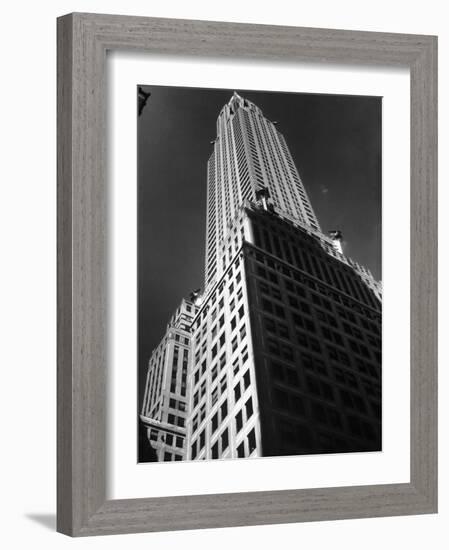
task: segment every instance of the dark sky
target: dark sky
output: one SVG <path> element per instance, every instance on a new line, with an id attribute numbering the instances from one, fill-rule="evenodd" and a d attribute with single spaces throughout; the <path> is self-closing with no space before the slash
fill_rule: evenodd
<path id="1" fill-rule="evenodd" d="M 234 90 L 169 87 L 142 85 L 143 90 L 152 93 L 138 121 L 138 180 L 139 330 L 139 380 L 143 379 L 150 354 L 164 333 L 167 321 L 183 297 L 203 284 L 206 213 L 206 165 L 213 148 L 211 142 L 216 136 L 216 119 L 222 107 L 230 98 Z M 343 233 L 345 254 L 372 270 L 375 278 L 381 278 L 381 97 L 285 93 L 236 90 L 257 105 L 269 119 L 278 121 L 278 130 L 283 133 L 323 231 L 339 228 Z M 143 386 L 140 382 L 139 392 L 142 397 Z"/>

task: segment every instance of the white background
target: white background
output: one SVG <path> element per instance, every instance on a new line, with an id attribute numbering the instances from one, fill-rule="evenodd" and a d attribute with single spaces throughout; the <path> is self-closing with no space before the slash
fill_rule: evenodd
<path id="1" fill-rule="evenodd" d="M 415 33 L 439 34 L 440 68 L 440 181 L 448 182 L 447 152 L 449 145 L 447 123 L 449 88 L 447 19 L 443 2 L 395 2 L 379 0 L 373 3 L 342 1 L 293 2 L 286 0 L 255 2 L 232 0 L 225 2 L 168 0 L 164 2 L 126 1 L 69 1 L 55 3 L 9 2 L 2 12 L 1 57 L 1 182 L 2 188 L 0 226 L 2 259 L 1 312 L 2 371 L 1 400 L 2 437 L 1 492 L 2 544 L 8 548 L 36 547 L 63 548 L 73 545 L 79 548 L 120 548 L 125 544 L 138 548 L 239 548 L 246 547 L 271 548 L 282 545 L 321 548 L 335 547 L 375 549 L 392 547 L 399 539 L 401 546 L 411 548 L 445 548 L 447 544 L 448 498 L 448 441 L 446 421 L 449 413 L 447 368 L 440 369 L 440 514 L 433 516 L 391 518 L 156 534 L 150 534 L 71 540 L 54 532 L 55 494 L 55 246 L 55 50 L 55 17 L 67 12 L 80 11 L 219 20 Z M 446 253 L 441 249 L 440 281 L 448 280 Z M 444 208 L 448 198 L 447 185 L 441 185 L 440 208 Z M 440 233 L 445 236 L 449 230 L 447 216 L 441 216 Z M 447 306 L 447 290 L 441 285 L 441 313 Z M 445 366 L 449 359 L 447 350 L 441 346 L 441 365 Z M 441 315 L 441 342 L 447 329 L 447 322 Z"/>

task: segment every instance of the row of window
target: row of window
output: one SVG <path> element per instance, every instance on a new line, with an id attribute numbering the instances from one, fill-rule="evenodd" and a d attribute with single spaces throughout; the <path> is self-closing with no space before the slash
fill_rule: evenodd
<path id="1" fill-rule="evenodd" d="M 369 306 L 377 309 L 379 305 L 371 290 L 361 281 L 359 277 L 355 277 L 351 268 L 327 254 L 316 240 L 295 228 L 285 233 L 285 222 L 282 229 L 276 224 L 272 224 L 268 227 L 265 219 L 263 225 L 255 220 L 253 226 L 256 246 L 263 248 L 270 254 L 274 254 L 279 258 L 335 288 Z"/>
<path id="2" fill-rule="evenodd" d="M 325 409 L 317 403 L 315 411 L 317 421 L 322 424 L 328 431 L 313 429 L 304 423 L 296 422 L 292 419 L 287 419 L 283 416 L 278 416 L 276 421 L 278 441 L 278 449 L 289 454 L 295 454 L 321 451 L 326 452 L 343 452 L 347 450 L 360 450 L 360 444 L 355 444 L 334 430 L 341 425 L 341 420 L 336 409 Z M 349 435 L 355 438 L 365 440 L 366 448 L 376 449 L 380 450 L 380 435 L 370 422 L 351 415 L 347 417 Z"/>
<path id="3" fill-rule="evenodd" d="M 171 424 L 180 427 L 185 427 L 185 418 L 181 416 L 176 415 L 170 412 L 167 416 L 167 420 L 168 424 Z"/>
<path id="4" fill-rule="evenodd" d="M 290 292 L 299 296 L 304 296 L 304 287 L 320 295 L 314 298 L 315 305 L 320 305 L 332 312 L 332 306 L 325 296 L 331 298 L 340 308 L 340 304 L 347 308 L 340 316 L 344 317 L 348 316 L 352 322 L 357 322 L 353 315 L 353 311 L 361 316 L 360 321 L 364 320 L 366 330 L 372 329 L 378 334 L 378 328 L 371 324 L 370 319 L 380 322 L 380 303 L 376 301 L 375 306 L 368 304 L 370 307 L 365 307 L 355 298 L 353 298 L 338 291 L 335 286 L 323 284 L 307 274 L 291 268 L 258 251 L 250 251 L 250 255 L 254 256 L 257 262 L 256 268 L 256 274 L 264 279 L 268 283 L 274 283 L 279 289 L 279 275 L 282 275 L 283 282 L 286 289 Z M 358 282 L 358 278 L 352 273 L 352 278 Z"/>
<path id="5" fill-rule="evenodd" d="M 310 308 L 307 303 L 295 300 L 295 305 L 301 308 L 301 314 L 291 312 L 292 324 L 304 330 L 297 330 L 293 336 L 286 321 L 286 315 L 285 308 L 266 298 L 261 298 L 262 309 L 272 317 L 263 316 L 263 323 L 266 332 L 297 344 L 304 348 L 309 348 L 318 353 L 322 352 L 320 344 L 316 337 L 309 335 L 317 333 L 317 328 L 313 321 L 303 314 L 310 314 Z M 373 348 L 372 352 L 367 348 L 360 329 L 353 329 L 352 336 L 362 338 L 360 342 L 346 336 L 344 339 L 341 333 L 324 325 L 320 325 L 320 331 L 324 340 L 343 348 L 347 347 L 354 353 L 365 359 L 375 358 L 379 364 L 381 359 L 380 339 L 368 336 L 369 345 Z M 267 347 L 272 354 L 290 356 L 293 361 L 293 354 L 285 351 L 286 345 L 267 336 Z M 327 349 L 331 359 L 342 360 L 345 364 L 349 364 L 349 357 L 347 353 L 332 346 L 328 345 Z M 292 300 L 289 305 L 294 305 Z M 332 316 L 332 320 L 336 319 Z"/>
<path id="6" fill-rule="evenodd" d="M 304 315 L 292 313 L 292 317 L 295 324 L 304 328 L 310 332 L 316 332 L 316 328 L 312 320 L 303 316 L 313 314 L 309 304 L 299 298 L 307 296 L 305 289 L 299 285 L 291 283 L 285 285 L 289 290 L 293 290 L 296 294 L 287 293 L 286 297 L 286 301 L 291 308 L 297 311 Z M 283 296 L 279 289 L 279 284 L 276 288 L 262 281 L 258 280 L 258 287 L 262 294 L 266 296 L 270 296 L 270 299 L 264 298 L 260 299 L 263 310 L 284 319 L 286 315 L 283 307 L 272 301 L 274 299 L 284 303 Z M 315 306 L 314 308 L 315 314 L 318 319 L 335 328 L 340 328 L 335 316 L 328 312 L 333 311 L 331 302 L 327 299 L 320 296 L 311 291 L 310 296 Z M 364 342 L 364 337 L 362 332 L 359 328 L 352 326 L 347 322 L 343 321 L 342 326 L 347 335 L 350 335 Z M 334 332 L 332 336 L 329 332 L 329 327 L 322 327 L 323 334 L 329 339 L 336 341 L 337 344 L 343 345 L 340 335 Z M 377 336 L 381 332 L 376 324 L 362 319 L 364 328 L 368 332 L 375 332 Z M 380 340 L 368 333 L 366 337 L 373 347 L 380 347 Z M 256 266 L 256 271 L 257 275 L 265 274 L 266 270 L 260 266 Z M 350 312 L 344 317 L 350 317 L 352 322 L 356 322 L 355 316 Z M 323 306 L 327 311 L 318 308 Z"/>
<path id="7" fill-rule="evenodd" d="M 177 461 L 181 461 L 183 460 L 183 456 L 175 453 L 165 452 L 164 455 L 164 461 L 173 461 L 171 460 Z"/>
<path id="8" fill-rule="evenodd" d="M 291 391 L 299 388 L 299 378 L 288 369 L 278 367 L 281 365 L 272 365 L 272 371 L 274 383 L 272 390 L 272 402 L 275 409 L 299 416 L 305 416 L 305 399 L 318 398 L 329 403 L 336 403 L 334 388 L 326 382 L 318 378 L 307 375 L 305 379 L 306 384 L 307 398 L 303 395 L 295 393 Z M 346 411 L 366 415 L 373 413 L 375 417 L 379 417 L 380 402 L 364 400 L 361 394 L 346 389 L 338 388 L 341 401 Z M 337 420 L 339 412 L 320 401 L 312 400 L 312 415 L 319 420 L 334 427 L 341 427 L 341 420 Z M 288 385 L 288 390 L 284 385 L 280 386 L 276 382 Z M 368 402 L 371 406 L 372 411 L 368 411 Z M 293 376 L 290 381 L 287 376 Z"/>
<path id="9" fill-rule="evenodd" d="M 381 387 L 378 381 L 379 377 L 378 373 L 375 382 L 364 378 L 360 378 L 352 371 L 343 368 L 339 365 L 332 364 L 328 367 L 324 361 L 312 355 L 301 353 L 298 365 L 300 365 L 311 375 L 332 379 L 338 384 L 360 392 L 362 387 L 367 395 L 375 399 L 380 400 L 381 392 Z M 293 389 L 299 389 L 301 386 L 296 364 L 293 366 L 274 360 L 270 360 L 270 370 L 272 380 L 280 382 Z"/>

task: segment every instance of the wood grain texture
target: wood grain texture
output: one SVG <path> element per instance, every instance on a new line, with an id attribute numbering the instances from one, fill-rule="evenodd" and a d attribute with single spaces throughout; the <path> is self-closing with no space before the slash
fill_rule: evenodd
<path id="1" fill-rule="evenodd" d="M 58 152 L 57 163 L 57 313 L 58 320 L 57 341 L 57 461 L 58 465 L 57 478 L 57 499 L 58 503 L 57 526 L 58 531 L 69 533 L 72 527 L 72 440 L 71 436 L 72 414 L 72 385 L 71 381 L 72 365 L 72 291 L 71 274 L 72 270 L 71 249 L 72 236 L 71 227 L 72 213 L 71 178 L 72 152 L 71 143 L 72 125 L 71 96 L 73 83 L 71 50 L 72 44 L 72 32 L 71 17 L 58 20 L 57 69 L 57 94 L 58 98 L 57 115 Z"/>
<path id="2" fill-rule="evenodd" d="M 58 510 L 58 531 L 74 536 L 230 526 L 430 513 L 437 511 L 437 271 L 437 39 L 431 36 L 379 33 L 89 14 L 71 14 L 58 19 Z M 106 52 L 111 49 L 213 57 L 269 59 L 285 62 L 303 61 L 408 66 L 411 74 L 411 483 L 351 487 L 106 501 L 106 453 L 107 310 L 108 230 L 106 148 Z"/>

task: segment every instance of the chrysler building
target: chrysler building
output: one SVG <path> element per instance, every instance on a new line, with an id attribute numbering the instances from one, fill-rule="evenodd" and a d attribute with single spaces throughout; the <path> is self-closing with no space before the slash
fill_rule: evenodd
<path id="1" fill-rule="evenodd" d="M 321 229 L 287 145 L 275 122 L 267 119 L 256 105 L 235 92 L 219 113 L 212 153 L 207 164 L 207 209 L 205 275 L 204 290 L 189 294 L 174 314 L 160 343 L 149 359 L 145 396 L 140 418 L 147 429 L 148 440 L 159 460 L 168 461 L 345 452 L 379 451 L 382 447 L 381 402 L 381 287 L 369 270 L 343 254 L 339 228 Z"/>

